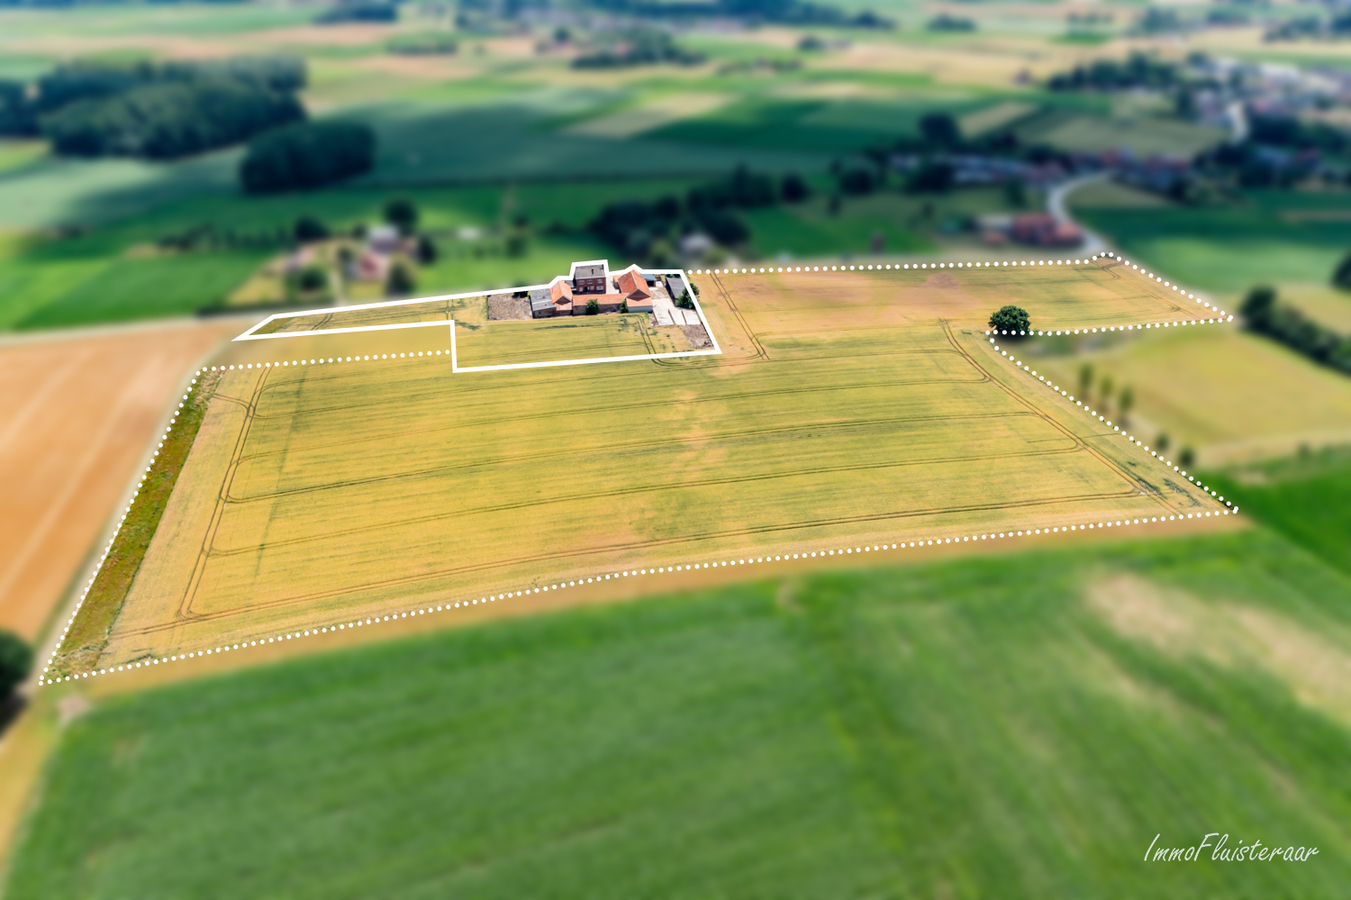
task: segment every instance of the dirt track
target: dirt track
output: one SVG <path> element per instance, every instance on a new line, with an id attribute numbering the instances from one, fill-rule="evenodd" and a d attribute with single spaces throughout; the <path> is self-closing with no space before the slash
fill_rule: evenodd
<path id="1" fill-rule="evenodd" d="M 0 520 L 0 626 L 31 640 L 37 637 L 124 493 L 186 373 L 214 346 L 240 329 L 234 320 L 180 323 L 12 339 L 0 344 L 0 496 L 5 497 L 5 514 Z"/>

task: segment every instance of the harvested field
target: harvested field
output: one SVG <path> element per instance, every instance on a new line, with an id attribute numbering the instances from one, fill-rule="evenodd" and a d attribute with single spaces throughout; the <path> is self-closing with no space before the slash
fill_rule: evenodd
<path id="1" fill-rule="evenodd" d="M 125 490 L 185 375 L 210 349 L 240 327 L 234 322 L 196 322 L 8 342 L 0 345 L 0 496 L 4 497 L 5 515 L 0 518 L 0 627 L 11 630 L 34 640 L 73 579 Z"/>
<path id="2" fill-rule="evenodd" d="M 745 555 L 833 548 L 844 540 L 877 543 L 1215 509 L 1208 497 L 1007 366 L 978 327 L 991 309 L 1015 299 L 1045 328 L 1177 318 L 1180 309 L 1163 288 L 1108 268 L 1063 266 L 1014 271 L 932 271 L 693 277 L 724 356 L 452 375 L 441 329 L 307 336 L 293 343 L 311 358 L 289 361 L 290 339 L 231 345 L 228 364 L 288 361 L 288 365 L 227 371 L 98 665 L 106 665 L 264 636 L 327 621 L 507 589 L 532 590 L 588 574 Z M 589 339 L 626 316 L 483 324 L 472 336 L 457 327 L 461 364 L 473 336 L 513 332 L 540 339 L 552 324 Z M 364 359 L 379 341 L 407 355 Z M 534 351 L 513 339 L 489 355 Z"/>

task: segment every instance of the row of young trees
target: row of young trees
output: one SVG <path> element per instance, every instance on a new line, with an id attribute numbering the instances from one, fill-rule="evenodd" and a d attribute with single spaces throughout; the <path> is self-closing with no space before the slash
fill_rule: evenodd
<path id="1" fill-rule="evenodd" d="M 295 93 L 307 83 L 304 60 L 287 56 L 247 56 L 224 60 L 168 63 L 76 61 L 58 66 L 29 85 L 12 81 L 0 82 L 0 134 L 49 137 L 56 153 L 81 156 L 123 155 L 155 159 L 171 159 L 237 143 L 272 128 L 304 120 L 305 112 Z"/>

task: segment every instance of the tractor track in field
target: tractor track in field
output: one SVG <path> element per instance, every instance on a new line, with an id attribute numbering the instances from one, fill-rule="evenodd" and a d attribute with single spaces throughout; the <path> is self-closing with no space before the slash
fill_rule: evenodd
<path id="1" fill-rule="evenodd" d="M 633 550 L 633 543 L 618 543 L 582 550 L 568 550 L 531 554 L 484 563 L 466 565 L 335 589 L 310 593 L 217 612 L 193 612 L 190 616 L 168 623 L 128 630 L 123 633 L 143 635 L 162 632 L 190 623 L 203 622 L 373 590 L 404 586 L 469 573 L 567 559 L 579 560 L 598 555 Z M 885 512 L 699 533 L 673 538 L 646 541 L 641 545 L 646 549 L 677 547 L 707 540 L 783 533 L 803 529 L 870 522 L 893 521 L 925 516 L 998 510 L 1021 510 L 1068 503 L 1088 502 L 1119 497 L 1120 493 L 1099 493 L 1000 503 L 976 504 Z M 530 583 L 541 584 L 548 580 L 537 577 Z"/>
<path id="2" fill-rule="evenodd" d="M 1000 413 L 914 416 L 856 420 L 845 422 L 821 422 L 790 426 L 711 433 L 706 435 L 634 442 L 615 442 L 572 448 L 590 453 L 600 453 L 708 445 L 774 435 L 789 435 L 822 430 L 844 430 L 913 423 L 1028 418 L 1039 418 L 1028 412 L 1004 412 Z M 231 503 L 240 504 L 280 498 L 312 491 L 363 486 L 480 470 L 502 465 L 526 463 L 557 458 L 557 450 L 549 449 L 531 453 L 476 458 L 476 462 L 434 466 L 426 468 L 346 480 L 326 481 L 321 484 L 254 494 L 236 495 L 232 492 L 227 499 Z M 285 455 L 288 450 L 244 455 L 239 460 L 241 464 Z M 366 443 L 379 443 L 379 438 L 361 442 L 353 442 L 351 447 Z M 914 460 L 896 465 L 918 464 L 927 460 Z M 432 434 L 434 429 L 409 433 Z M 959 459 L 982 459 L 986 456 L 972 456 Z"/>
<path id="3" fill-rule="evenodd" d="M 946 456 L 914 461 L 807 468 L 786 472 L 747 476 L 680 481 L 627 487 L 608 491 L 588 491 L 552 497 L 456 509 L 452 511 L 399 519 L 376 526 L 366 524 L 360 527 L 322 532 L 303 537 L 251 545 L 234 549 L 212 549 L 211 556 L 223 558 L 256 552 L 262 546 L 273 548 L 328 541 L 381 528 L 401 527 L 448 521 L 468 516 L 546 507 L 551 505 L 606 498 L 619 499 L 665 491 L 714 487 L 726 485 L 747 484 L 809 476 L 905 468 L 918 465 L 931 465 L 936 462 L 969 462 L 983 460 L 1012 458 L 1007 452 L 963 457 Z M 1076 448 L 1061 450 L 1034 451 L 1013 455 L 1020 459 L 1077 452 Z M 1093 499 L 1132 495 L 1130 490 L 1119 493 L 1093 495 Z M 299 496 L 322 492 L 326 487 L 294 492 Z"/>
<path id="4" fill-rule="evenodd" d="M 270 370 L 265 369 L 257 378 L 252 397 L 244 406 L 245 420 L 237 435 L 235 444 L 205 533 L 186 589 L 169 627 L 174 627 L 196 617 L 191 611 L 191 605 L 211 556 L 214 541 L 228 503 L 227 496 L 239 464 L 239 459 L 252 428 L 256 409 Z M 227 398 L 237 402 L 235 398 Z"/>
<path id="5" fill-rule="evenodd" d="M 965 356 L 973 367 L 991 377 L 992 381 L 1021 406 L 1035 414 L 1057 431 L 1071 439 L 1103 465 L 1137 490 L 1141 490 L 1152 500 L 1164 509 L 1170 508 L 1161 493 L 1126 470 L 1116 462 L 1078 436 L 1074 434 L 1056 418 L 1038 409 L 1033 403 L 1012 387 L 993 377 L 956 339 L 946 321 L 943 327 L 950 343 Z"/>

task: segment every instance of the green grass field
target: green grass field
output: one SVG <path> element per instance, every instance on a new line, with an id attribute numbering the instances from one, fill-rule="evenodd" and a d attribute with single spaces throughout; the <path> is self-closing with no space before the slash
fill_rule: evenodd
<path id="1" fill-rule="evenodd" d="M 1210 207 L 1169 205 L 1165 208 L 1095 205 L 1075 211 L 1089 226 L 1111 237 L 1128 255 L 1186 285 L 1228 295 L 1243 292 L 1255 284 L 1304 283 L 1326 281 L 1351 242 L 1351 214 L 1345 194 L 1286 191 L 1253 191 L 1244 194 L 1241 202 Z"/>
<path id="2" fill-rule="evenodd" d="M 1351 722 L 1345 694 L 1351 581 L 1268 532 L 1043 551 L 917 566 L 815 574 L 482 626 L 325 655 L 102 701 L 67 727 L 15 855 L 5 896 L 13 900 L 98 896 L 433 897 L 1109 897 L 1341 898 L 1351 877 L 1351 772 L 1344 763 Z M 1308 863 L 1142 862 L 1150 843 L 1190 847 L 1214 830 L 1246 843 L 1320 848 Z M 1275 630 L 1278 647 L 1253 636 L 1254 621 Z"/>
<path id="3" fill-rule="evenodd" d="M 1216 473 L 1209 480 L 1222 487 L 1235 502 L 1273 528 L 1316 553 L 1328 562 L 1346 572 L 1351 573 L 1351 486 L 1351 455 L 1344 446 L 1304 451 L 1298 455 Z"/>

